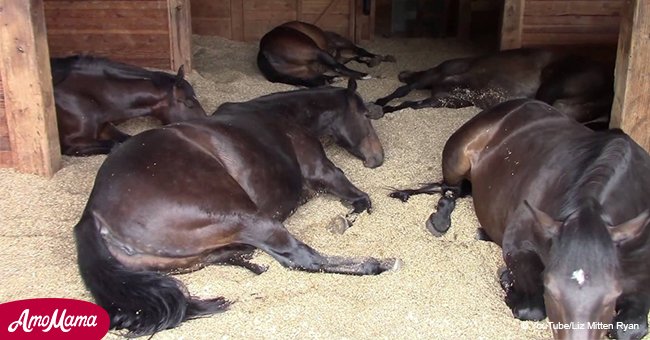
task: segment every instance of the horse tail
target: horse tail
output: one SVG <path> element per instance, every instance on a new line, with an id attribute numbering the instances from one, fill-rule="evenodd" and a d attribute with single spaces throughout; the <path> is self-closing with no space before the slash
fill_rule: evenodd
<path id="1" fill-rule="evenodd" d="M 226 310 L 229 304 L 223 297 L 206 300 L 201 300 L 189 297 L 185 287 L 176 279 L 151 271 L 137 271 L 127 268 L 111 255 L 100 233 L 102 218 L 94 214 L 84 213 L 79 223 L 75 226 L 74 231 L 77 245 L 79 270 L 86 286 L 92 294 L 97 304 L 106 310 L 110 316 L 110 329 L 129 329 L 129 336 L 138 336 L 156 333 L 161 330 L 175 327 L 185 320 Z"/>

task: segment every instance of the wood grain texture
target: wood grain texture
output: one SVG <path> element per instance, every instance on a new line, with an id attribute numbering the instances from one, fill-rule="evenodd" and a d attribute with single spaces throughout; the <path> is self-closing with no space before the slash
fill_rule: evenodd
<path id="1" fill-rule="evenodd" d="M 168 7 L 169 41 L 171 53 L 170 54 L 170 60 L 171 70 L 176 71 L 183 65 L 186 73 L 192 71 L 191 54 L 191 37 L 192 33 L 190 0 L 168 0 Z"/>
<path id="2" fill-rule="evenodd" d="M 620 128 L 627 133 L 648 152 L 650 152 L 650 104 L 650 57 L 650 3 L 646 0 L 626 0 L 622 16 L 615 75 L 615 96 L 611 118 L 611 126 Z"/>
<path id="3" fill-rule="evenodd" d="M 504 5 L 502 17 L 502 21 L 500 39 L 500 49 L 503 50 L 513 49 L 522 47 L 523 14 L 524 14 L 525 0 L 504 0 Z"/>
<path id="4" fill-rule="evenodd" d="M 43 0 L 26 0 L 22 1 L 0 0 L 0 25 L 2 29 L 0 33 L 0 76 L 3 80 L 6 122 L 9 132 L 9 142 L 11 146 L 11 166 L 20 171 L 50 177 L 61 167 L 61 158 L 53 96 L 49 58 L 47 47 L 43 6 Z M 8 157 L 4 152 L 1 160 L 6 161 Z"/>
<path id="5" fill-rule="evenodd" d="M 171 8 L 190 0 L 145 0 L 119 1 L 101 0 L 79 1 L 45 0 L 45 15 L 50 53 L 54 58 L 76 54 L 91 54 L 110 58 L 119 61 L 146 67 L 154 67 L 169 70 L 174 69 L 173 60 L 179 60 L 184 41 L 178 40 L 183 30 L 188 35 L 189 29 L 175 28 L 179 32 L 172 39 L 172 28 L 177 27 L 170 25 L 171 15 Z"/>

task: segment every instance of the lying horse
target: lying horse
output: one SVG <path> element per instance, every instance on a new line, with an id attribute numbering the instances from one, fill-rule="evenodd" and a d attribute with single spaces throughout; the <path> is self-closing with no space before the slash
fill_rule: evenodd
<path id="1" fill-rule="evenodd" d="M 205 112 L 196 97 L 192 87 L 184 78 L 183 66 L 175 76 L 162 72 L 157 72 L 100 58 L 88 56 L 73 56 L 65 58 L 52 58 L 51 63 L 54 95 L 62 154 L 80 156 L 109 153 L 114 146 L 125 141 L 130 136 L 116 129 L 115 125 L 131 118 L 143 116 L 153 116 L 165 124 L 206 116 Z"/>
<path id="2" fill-rule="evenodd" d="M 383 116 L 381 108 L 371 103 L 364 103 L 360 96 L 355 92 L 357 87 L 356 81 L 349 79 L 347 89 L 338 87 L 326 87 L 315 89 L 305 89 L 276 93 L 264 96 L 245 102 L 228 102 L 219 106 L 213 115 L 251 111 L 265 112 L 271 114 L 278 114 L 283 113 L 307 128 L 312 135 L 319 137 L 330 136 L 332 131 L 323 128 L 318 122 L 329 124 L 330 120 L 339 119 L 344 126 L 359 126 L 357 130 L 334 136 L 335 142 L 349 151 L 355 156 L 361 159 L 366 167 L 373 168 L 380 166 L 383 162 L 384 158 L 383 148 L 370 122 L 362 116 L 377 120 Z M 358 145 L 358 148 L 350 148 L 351 145 Z"/>
<path id="3" fill-rule="evenodd" d="M 284 228 L 281 222 L 296 209 L 303 198 L 303 189 L 326 191 L 351 204 L 356 214 L 371 209 L 371 202 L 367 194 L 356 188 L 326 156 L 318 138 L 309 132 L 326 130 L 340 140 L 371 127 L 364 111 L 326 111 L 308 122 L 297 120 L 295 116 L 281 112 L 234 110 L 203 119 L 173 124 L 141 133 L 131 138 L 110 154 L 99 170 L 89 200 L 75 231 L 81 276 L 98 304 L 108 311 L 113 329 L 129 329 L 131 335 L 143 335 L 174 327 L 189 319 L 222 311 L 230 305 L 223 297 L 201 300 L 190 296 L 178 280 L 160 273 L 189 271 L 217 263 L 240 265 L 259 275 L 267 269 L 247 261 L 256 247 L 269 254 L 286 267 L 297 270 L 358 275 L 375 275 L 391 269 L 395 263 L 394 259 L 352 258 L 323 255 L 297 239 Z M 361 143 L 346 145 L 346 149 L 367 159 L 379 159 L 376 148 L 367 149 Z"/>
<path id="4" fill-rule="evenodd" d="M 337 76 L 324 74 L 329 71 L 335 74 L 356 79 L 367 79 L 368 74 L 347 68 L 344 64 L 352 60 L 374 67 L 383 61 L 395 62 L 395 58 L 388 55 L 384 56 L 376 55 L 354 44 L 345 38 L 333 32 L 324 31 L 314 25 L 298 21 L 293 21 L 282 24 L 264 35 L 260 41 L 260 48 L 257 58 L 258 67 L 262 73 L 269 81 L 309 87 L 321 86 L 332 82 Z"/>
<path id="5" fill-rule="evenodd" d="M 547 314 L 551 323 L 580 325 L 585 329 L 553 329 L 555 338 L 598 339 L 611 326 L 610 335 L 619 338 L 642 338 L 647 332 L 647 316 L 650 305 L 650 240 L 647 229 L 650 205 L 650 156 L 627 135 L 617 130 L 594 132 L 543 102 L 520 99 L 500 104 L 475 116 L 449 138 L 443 150 L 443 182 L 427 184 L 420 189 L 395 191 L 390 196 L 406 200 L 413 194 L 443 192 L 437 211 L 427 220 L 427 228 L 436 235 L 446 232 L 450 225 L 450 216 L 458 197 L 469 192 L 464 182 L 469 180 L 476 214 L 485 234 L 502 248 L 507 269 L 501 273 L 501 282 L 506 294 L 505 300 L 515 316 L 522 320 L 542 320 Z M 583 327 L 592 323 L 601 323 L 599 327 Z"/>
<path id="6" fill-rule="evenodd" d="M 581 57 L 540 49 L 515 49 L 477 57 L 461 58 L 448 60 L 433 68 L 424 71 L 414 72 L 405 71 L 400 73 L 399 80 L 405 84 L 387 96 L 376 100 L 376 104 L 383 106 L 386 113 L 406 108 L 443 107 L 456 108 L 474 106 L 485 109 L 507 100 L 519 98 L 535 98 L 552 105 L 583 123 L 604 124 L 608 123 L 613 97 L 613 67 Z M 386 106 L 391 100 L 405 96 L 414 89 L 431 89 L 431 97 L 420 101 L 406 101 L 396 106 Z"/>

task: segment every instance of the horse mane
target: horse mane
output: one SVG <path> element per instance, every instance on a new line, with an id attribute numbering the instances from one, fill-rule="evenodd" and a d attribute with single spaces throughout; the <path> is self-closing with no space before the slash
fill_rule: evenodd
<path id="1" fill-rule="evenodd" d="M 140 67 L 111 60 L 107 58 L 88 55 L 74 55 L 63 58 L 52 58 L 50 62 L 53 76 L 53 84 L 56 85 L 64 80 L 73 72 L 91 76 L 97 76 L 120 80 L 149 80 L 158 88 L 171 88 L 176 83 L 176 79 L 175 75 L 159 71 L 153 71 Z M 194 94 L 192 87 L 184 81 L 181 85 L 187 92 L 188 88 L 193 96 Z"/>
<path id="2" fill-rule="evenodd" d="M 561 257 L 550 259 L 553 263 L 575 269 L 581 265 L 606 266 L 613 268 L 618 268 L 616 251 L 607 228 L 608 218 L 603 215 L 602 202 L 611 190 L 619 186 L 628 170 L 632 156 L 632 149 L 629 139 L 623 134 L 604 132 L 590 136 L 579 148 L 587 151 L 579 161 L 586 166 L 576 168 L 579 174 L 563 203 L 559 218 L 565 221 L 560 233 L 551 246 L 563 249 Z"/>
<path id="3" fill-rule="evenodd" d="M 600 203 L 604 198 L 623 178 L 628 169 L 632 156 L 632 150 L 630 141 L 626 135 L 612 132 L 598 132 L 585 140 L 577 149 L 586 150 L 579 161 L 583 166 L 577 168 L 580 173 L 566 197 L 560 217 L 565 218 L 578 208 L 577 204 L 588 198 L 594 198 Z M 579 151 L 573 154 L 581 154 Z"/>

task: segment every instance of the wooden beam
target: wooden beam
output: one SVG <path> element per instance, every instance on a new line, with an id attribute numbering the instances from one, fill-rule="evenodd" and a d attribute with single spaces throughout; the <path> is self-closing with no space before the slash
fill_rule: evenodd
<path id="1" fill-rule="evenodd" d="M 458 38 L 466 40 L 470 38 L 471 28 L 472 6 L 472 0 L 459 0 L 458 17 L 458 27 L 457 36 Z"/>
<path id="2" fill-rule="evenodd" d="M 186 72 L 190 72 L 192 68 L 191 59 L 191 37 L 192 33 L 191 27 L 190 0 L 168 0 L 169 22 L 170 58 L 170 65 L 172 70 L 177 71 L 182 64 Z"/>
<path id="3" fill-rule="evenodd" d="M 231 39 L 238 41 L 243 41 L 245 36 L 244 15 L 244 0 L 230 0 L 231 12 L 231 29 L 232 35 Z"/>
<path id="4" fill-rule="evenodd" d="M 650 152 L 650 104 L 650 48 L 650 0 L 625 0 L 621 20 L 615 75 L 615 95 L 611 117 L 611 127 L 620 128 L 628 134 L 647 151 Z"/>
<path id="5" fill-rule="evenodd" d="M 0 0 L 0 70 L 3 81 L 7 124 L 9 128 L 14 167 L 20 171 L 51 177 L 61 166 L 61 158 L 51 79 L 51 75 L 45 25 L 43 4 L 42 0 Z"/>
<path id="6" fill-rule="evenodd" d="M 524 5 L 524 0 L 504 0 L 504 5 L 502 15 L 500 42 L 500 49 L 503 50 L 519 48 L 522 46 L 521 40 L 522 36 Z"/>

